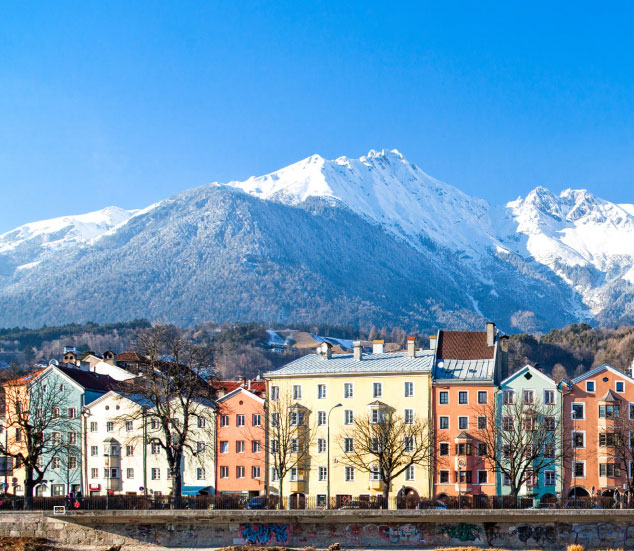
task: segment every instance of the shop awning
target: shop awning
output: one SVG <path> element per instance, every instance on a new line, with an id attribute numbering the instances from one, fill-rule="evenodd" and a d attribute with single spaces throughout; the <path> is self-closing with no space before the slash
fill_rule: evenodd
<path id="1" fill-rule="evenodd" d="M 208 495 L 212 493 L 212 486 L 182 486 L 182 495 Z"/>

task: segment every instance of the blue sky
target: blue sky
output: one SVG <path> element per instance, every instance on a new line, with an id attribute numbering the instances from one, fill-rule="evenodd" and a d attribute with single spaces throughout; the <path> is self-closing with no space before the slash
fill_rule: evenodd
<path id="1" fill-rule="evenodd" d="M 33 220 L 99 209 L 110 204 L 135 209 L 197 185 L 264 174 L 317 152 L 327 158 L 364 155 L 370 148 L 397 148 L 429 174 L 494 203 L 506 202 L 540 184 L 558 192 L 566 187 L 585 188 L 613 201 L 634 202 L 634 41 L 632 4 L 461 2 L 319 2 L 135 2 L 3 2 L 0 37 L 0 232 Z"/>

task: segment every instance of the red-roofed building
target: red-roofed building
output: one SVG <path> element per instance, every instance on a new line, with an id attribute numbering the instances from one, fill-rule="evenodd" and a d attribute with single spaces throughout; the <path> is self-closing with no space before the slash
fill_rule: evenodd
<path id="1" fill-rule="evenodd" d="M 251 497 L 265 493 L 266 471 L 264 394 L 265 390 L 265 381 L 253 380 L 243 380 L 239 381 L 220 381 L 213 384 L 219 396 L 217 400 L 217 430 L 216 493 L 240 494 Z"/>

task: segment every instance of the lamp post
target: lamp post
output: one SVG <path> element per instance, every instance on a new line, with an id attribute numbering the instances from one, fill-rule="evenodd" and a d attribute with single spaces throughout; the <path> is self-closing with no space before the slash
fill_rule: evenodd
<path id="1" fill-rule="evenodd" d="M 330 415 L 334 409 L 338 407 L 342 407 L 342 403 L 338 403 L 331 408 L 328 413 L 327 420 L 327 509 L 330 509 Z"/>

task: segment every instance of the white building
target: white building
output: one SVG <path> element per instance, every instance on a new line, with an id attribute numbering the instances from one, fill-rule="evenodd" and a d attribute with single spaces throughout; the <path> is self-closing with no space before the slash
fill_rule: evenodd
<path id="1" fill-rule="evenodd" d="M 82 416 L 82 445 L 83 465 L 82 480 L 87 495 L 126 494 L 170 494 L 172 490 L 172 481 L 165 452 L 154 438 L 162 436 L 162 432 L 157 418 L 152 416 L 152 409 L 144 406 L 143 398 L 130 398 L 111 391 L 84 408 Z M 192 450 L 186 452 L 181 468 L 183 475 L 182 494 L 215 493 L 215 481 L 214 445 L 215 439 L 215 413 L 213 407 L 202 404 L 191 428 Z"/>

